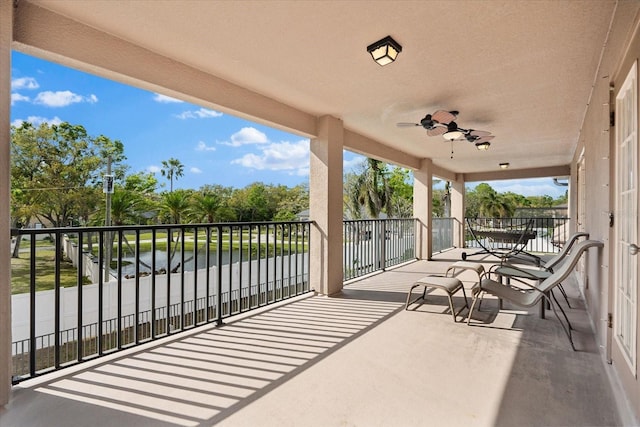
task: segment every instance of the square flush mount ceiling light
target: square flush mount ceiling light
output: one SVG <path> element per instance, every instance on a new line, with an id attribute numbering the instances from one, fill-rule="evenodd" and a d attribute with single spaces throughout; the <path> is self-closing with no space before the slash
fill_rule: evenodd
<path id="1" fill-rule="evenodd" d="M 368 46 L 367 50 L 375 61 L 380 65 L 383 66 L 394 62 L 399 53 L 402 51 L 402 47 L 390 36 L 388 36 Z"/>

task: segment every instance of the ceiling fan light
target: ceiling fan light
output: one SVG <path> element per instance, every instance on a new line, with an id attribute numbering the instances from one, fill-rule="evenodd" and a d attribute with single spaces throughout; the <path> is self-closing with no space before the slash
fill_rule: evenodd
<path id="1" fill-rule="evenodd" d="M 488 150 L 491 144 L 487 141 L 484 142 L 476 143 L 476 148 L 479 150 L 485 151 Z"/>
<path id="2" fill-rule="evenodd" d="M 371 55 L 375 62 L 382 66 L 387 65 L 395 61 L 398 55 L 402 51 L 402 47 L 390 36 L 388 36 L 368 46 L 367 50 Z"/>
<path id="3" fill-rule="evenodd" d="M 443 134 L 444 139 L 449 140 L 454 140 L 460 138 L 464 135 L 464 133 L 458 130 L 453 130 L 455 131 L 449 131 Z"/>

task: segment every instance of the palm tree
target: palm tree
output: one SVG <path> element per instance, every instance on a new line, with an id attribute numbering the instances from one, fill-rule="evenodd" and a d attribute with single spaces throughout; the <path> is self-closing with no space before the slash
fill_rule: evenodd
<path id="1" fill-rule="evenodd" d="M 162 194 L 162 199 L 160 203 L 160 209 L 164 217 L 172 224 L 181 224 L 182 219 L 189 209 L 189 192 L 182 190 Z M 169 271 L 174 272 L 182 265 L 179 262 L 174 268 L 172 265 L 173 260 L 179 245 L 181 233 L 179 233 L 176 242 L 171 251 L 169 258 L 168 266 Z M 174 242 L 173 229 L 168 229 L 168 237 L 170 242 Z M 191 259 L 189 257 L 185 262 Z"/>
<path id="2" fill-rule="evenodd" d="M 212 194 L 199 194 L 194 199 L 189 211 L 194 221 L 198 222 L 205 221 L 208 223 L 212 223 L 216 221 L 219 207 L 220 209 L 221 203 L 220 198 Z"/>
<path id="3" fill-rule="evenodd" d="M 362 165 L 360 172 L 349 174 L 345 177 L 344 190 L 344 201 L 347 212 L 354 219 L 360 219 L 362 216 L 362 206 L 370 218 L 378 218 L 380 213 L 384 210 L 390 216 L 394 215 L 394 206 L 392 202 L 392 193 L 388 178 L 388 173 L 385 164 L 378 160 L 368 158 Z"/>
<path id="4" fill-rule="evenodd" d="M 111 201 L 111 218 L 113 225 L 135 224 L 140 214 L 139 207 L 141 200 L 135 193 L 127 190 L 118 190 L 113 193 Z"/>
<path id="5" fill-rule="evenodd" d="M 444 193 L 442 197 L 444 205 L 444 217 L 447 218 L 451 217 L 451 182 L 446 180 L 445 185 Z"/>
<path id="6" fill-rule="evenodd" d="M 343 200 L 345 213 L 347 218 L 356 220 L 358 219 L 362 219 L 362 208 L 359 201 L 361 188 L 361 182 L 360 175 L 353 173 L 347 173 L 345 177 L 343 186 L 344 190 Z"/>
<path id="7" fill-rule="evenodd" d="M 169 158 L 171 159 L 162 161 L 162 166 L 161 173 L 163 177 L 167 177 L 170 181 L 170 192 L 173 192 L 173 184 L 174 176 L 176 180 L 183 175 L 184 166 L 179 160 L 174 158 Z"/>
<path id="8" fill-rule="evenodd" d="M 183 217 L 189 210 L 189 194 L 183 190 L 163 194 L 160 206 L 161 211 L 171 224 L 180 224 Z"/>
<path id="9" fill-rule="evenodd" d="M 378 218 L 380 213 L 385 210 L 388 216 L 393 216 L 393 208 L 391 204 L 391 192 L 388 181 L 386 167 L 384 163 L 378 160 L 368 158 L 366 163 L 364 172 L 361 180 L 360 203 L 365 206 L 367 213 L 373 218 Z"/>

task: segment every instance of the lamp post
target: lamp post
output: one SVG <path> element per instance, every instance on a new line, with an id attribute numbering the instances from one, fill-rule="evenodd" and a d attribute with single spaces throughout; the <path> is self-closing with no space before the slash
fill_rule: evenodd
<path id="1" fill-rule="evenodd" d="M 108 155 L 107 164 L 107 169 L 103 182 L 103 191 L 106 195 L 105 227 L 111 226 L 111 196 L 113 192 L 113 176 L 111 173 L 111 167 L 112 157 Z M 111 255 L 113 242 L 111 230 L 106 233 L 105 262 L 105 282 L 110 281 L 110 271 Z"/>

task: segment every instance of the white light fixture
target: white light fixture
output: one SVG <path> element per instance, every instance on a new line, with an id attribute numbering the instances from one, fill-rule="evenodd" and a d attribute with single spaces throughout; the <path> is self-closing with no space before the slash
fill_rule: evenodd
<path id="1" fill-rule="evenodd" d="M 460 138 L 464 136 L 464 132 L 460 130 L 455 122 L 451 121 L 447 126 L 448 129 L 446 133 L 442 134 L 444 139 L 452 141 Z"/>
<path id="2" fill-rule="evenodd" d="M 460 138 L 465 134 L 462 132 L 457 130 L 455 131 L 445 132 L 447 133 L 443 134 L 444 139 L 449 140 L 455 140 Z"/>
<path id="3" fill-rule="evenodd" d="M 487 141 L 484 142 L 476 143 L 476 148 L 479 150 L 485 151 L 488 150 L 491 144 Z"/>
<path id="4" fill-rule="evenodd" d="M 390 36 L 388 36 L 368 46 L 367 50 L 378 64 L 382 66 L 387 65 L 395 61 L 398 55 L 402 51 L 402 47 Z"/>
<path id="5" fill-rule="evenodd" d="M 503 162 L 505 163 L 499 163 L 499 167 L 502 169 L 506 169 L 508 168 L 510 164 L 507 162 Z"/>

